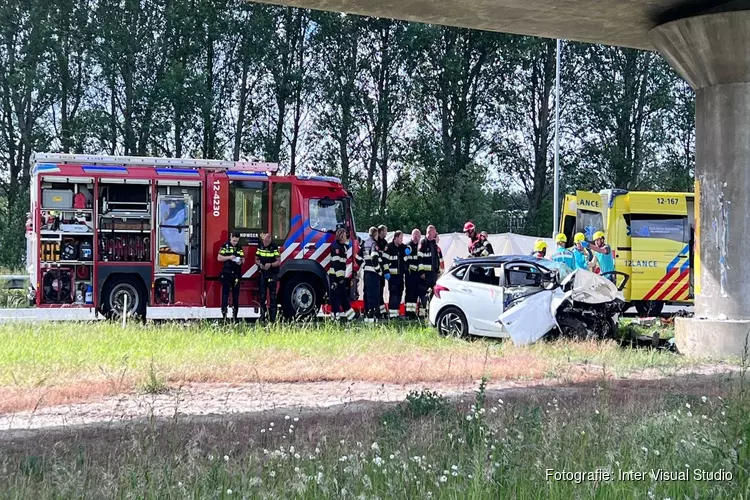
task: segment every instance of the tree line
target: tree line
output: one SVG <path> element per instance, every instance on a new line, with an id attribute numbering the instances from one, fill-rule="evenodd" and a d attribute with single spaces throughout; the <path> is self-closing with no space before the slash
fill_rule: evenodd
<path id="1" fill-rule="evenodd" d="M 443 232 L 457 231 L 468 217 L 491 232 L 508 230 L 507 214 L 522 211 L 522 232 L 547 235 L 551 228 L 555 106 L 555 40 L 257 4 L 236 0 L 7 0 L 0 7 L 0 216 L 7 222 L 0 230 L 0 264 L 17 265 L 24 251 L 23 225 L 28 208 L 29 158 L 36 151 L 278 161 L 284 174 L 314 173 L 338 176 L 355 195 L 355 218 L 360 228 L 377 223 L 404 228 L 434 224 Z M 606 188 L 691 190 L 694 159 L 694 99 L 692 91 L 655 53 L 565 41 L 562 54 L 560 120 L 561 192 Z"/>

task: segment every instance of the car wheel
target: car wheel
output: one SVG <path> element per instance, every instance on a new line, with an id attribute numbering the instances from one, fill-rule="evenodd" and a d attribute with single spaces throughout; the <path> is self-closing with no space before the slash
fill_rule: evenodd
<path id="1" fill-rule="evenodd" d="M 618 323 L 615 318 L 609 317 L 603 324 L 602 338 L 607 339 L 617 338 L 618 328 Z"/>
<path id="2" fill-rule="evenodd" d="M 663 310 L 664 302 L 660 301 L 653 301 L 648 300 L 644 301 L 637 301 L 633 303 L 639 316 L 642 317 L 659 316 Z"/>
<path id="3" fill-rule="evenodd" d="M 455 307 L 447 307 L 440 312 L 436 319 L 436 325 L 440 335 L 446 337 L 450 337 L 465 338 L 468 334 L 468 323 L 465 316 L 461 310 Z"/>
<path id="4" fill-rule="evenodd" d="M 589 333 L 587 327 L 583 321 L 568 316 L 564 316 L 557 319 L 559 335 L 562 337 L 571 338 L 587 338 Z"/>

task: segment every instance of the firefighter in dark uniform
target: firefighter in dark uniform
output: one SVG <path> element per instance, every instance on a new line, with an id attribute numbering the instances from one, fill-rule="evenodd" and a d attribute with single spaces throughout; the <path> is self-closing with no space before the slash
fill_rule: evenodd
<path id="1" fill-rule="evenodd" d="M 382 302 L 381 281 L 382 276 L 381 265 L 381 255 L 377 244 L 378 232 L 377 228 L 371 227 L 369 231 L 369 236 L 364 245 L 364 282 L 365 322 L 372 323 L 379 314 L 379 303 L 378 296 L 380 296 Z"/>
<path id="2" fill-rule="evenodd" d="M 355 301 L 359 299 L 359 272 L 362 268 L 364 264 L 364 241 L 357 236 L 358 250 L 354 255 L 356 266 L 355 266 L 357 270 L 352 272 L 352 277 L 350 287 L 350 300 Z"/>
<path id="3" fill-rule="evenodd" d="M 396 231 L 391 243 L 387 245 L 385 255 L 388 261 L 388 272 L 390 276 L 388 280 L 389 298 L 388 311 L 390 319 L 394 319 L 399 318 L 401 301 L 404 291 L 405 259 L 405 251 L 406 247 L 403 243 L 403 233 L 400 231 Z"/>
<path id="4" fill-rule="evenodd" d="M 406 246 L 404 261 L 406 270 L 405 314 L 407 319 L 417 319 L 417 303 L 420 301 L 422 285 L 419 268 L 420 261 L 418 253 L 420 244 L 421 236 L 420 230 L 415 228 L 411 234 L 411 242 Z"/>
<path id="5" fill-rule="evenodd" d="M 388 263 L 385 259 L 386 248 L 388 244 L 386 239 L 388 228 L 384 225 L 380 225 L 378 228 L 378 232 L 377 243 L 381 258 L 381 290 L 380 288 L 378 307 L 379 313 L 378 317 L 384 320 L 387 316 L 387 312 L 384 300 L 384 292 L 386 285 L 386 280 L 385 275 L 388 269 Z"/>
<path id="6" fill-rule="evenodd" d="M 243 251 L 239 243 L 240 236 L 238 232 L 233 232 L 230 237 L 230 241 L 227 242 L 221 247 L 217 258 L 219 262 L 223 262 L 223 266 L 220 277 L 222 285 L 222 289 L 221 310 L 223 319 L 226 320 L 228 309 L 229 294 L 232 293 L 233 319 L 236 321 L 238 317 L 241 267 L 245 260 Z"/>
<path id="7" fill-rule="evenodd" d="M 280 254 L 278 246 L 272 242 L 272 238 L 270 233 L 261 233 L 261 243 L 258 248 L 255 255 L 260 277 L 259 290 L 259 298 L 260 304 L 261 320 L 265 321 L 267 312 L 270 322 L 275 322 L 277 311 L 277 280 L 280 263 Z M 270 302 L 267 306 L 267 301 Z"/>
<path id="8" fill-rule="evenodd" d="M 347 243 L 346 230 L 341 228 L 336 231 L 336 241 L 332 244 L 331 249 L 330 266 L 328 272 L 330 287 L 330 295 L 331 317 L 335 319 L 345 319 L 349 321 L 353 320 L 355 316 L 355 312 L 350 306 L 348 285 L 346 277 L 347 257 Z M 343 314 L 339 315 L 340 310 Z"/>
<path id="9" fill-rule="evenodd" d="M 419 266 L 420 276 L 422 283 L 423 294 L 427 302 L 431 296 L 431 293 L 436 283 L 438 277 L 440 262 L 440 258 L 436 239 L 437 235 L 436 228 L 431 225 L 427 227 L 427 235 L 422 240 L 419 247 L 418 254 L 420 262 Z"/>

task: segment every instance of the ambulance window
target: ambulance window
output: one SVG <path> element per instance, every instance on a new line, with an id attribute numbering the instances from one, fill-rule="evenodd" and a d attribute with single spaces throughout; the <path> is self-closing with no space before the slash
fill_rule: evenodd
<path id="1" fill-rule="evenodd" d="M 275 243 L 279 244 L 285 240 L 290 231 L 291 211 L 290 207 L 291 201 L 291 183 L 273 183 L 272 208 L 272 238 Z"/>
<path id="2" fill-rule="evenodd" d="M 597 212 L 579 209 L 577 212 L 577 231 L 584 233 L 589 241 L 593 238 L 593 234 L 597 231 L 603 230 L 603 217 L 601 213 Z"/>
<path id="3" fill-rule="evenodd" d="M 268 186 L 267 182 L 247 181 L 231 181 L 230 186 L 230 231 L 238 231 L 241 235 L 241 243 L 251 241 L 257 242 L 260 233 L 268 230 Z"/>
<path id="4" fill-rule="evenodd" d="M 636 214 L 631 214 L 631 237 L 636 238 L 652 238 L 666 239 L 687 244 L 690 240 L 690 232 L 687 226 L 687 216 L 681 216 L 667 215 L 663 216 L 651 214 L 646 215 Z"/>
<path id="5" fill-rule="evenodd" d="M 309 202 L 309 212 L 308 214 L 311 228 L 318 231 L 331 233 L 335 232 L 337 228 L 346 227 L 346 205 L 344 199 L 336 199 L 325 198 L 321 199 L 311 199 Z"/>

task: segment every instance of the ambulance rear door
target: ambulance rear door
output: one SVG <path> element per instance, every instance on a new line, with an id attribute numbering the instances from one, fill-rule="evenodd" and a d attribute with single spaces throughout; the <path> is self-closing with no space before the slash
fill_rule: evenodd
<path id="1" fill-rule="evenodd" d="M 576 202 L 577 206 L 576 215 L 576 232 L 583 232 L 588 242 L 593 241 L 593 236 L 596 231 L 606 231 L 605 208 L 601 194 L 597 192 L 583 191 L 576 191 Z"/>
<path id="2" fill-rule="evenodd" d="M 576 210 L 577 212 L 576 196 L 572 195 L 565 195 L 561 212 L 561 219 L 559 227 L 559 231 L 567 236 L 567 247 L 573 246 L 573 238 L 576 226 Z"/>
<path id="3" fill-rule="evenodd" d="M 691 233 L 685 193 L 630 192 L 631 228 L 631 276 L 632 284 L 630 300 L 666 301 L 665 302 L 688 300 L 690 292 L 690 261 L 689 257 Z"/>

